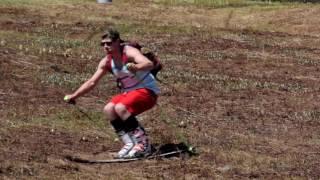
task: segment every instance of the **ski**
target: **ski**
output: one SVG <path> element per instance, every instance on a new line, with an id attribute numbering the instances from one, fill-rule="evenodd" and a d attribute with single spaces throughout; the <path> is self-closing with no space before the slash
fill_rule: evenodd
<path id="1" fill-rule="evenodd" d="M 67 159 L 74 162 L 83 163 L 93 164 L 96 163 L 120 163 L 136 161 L 140 160 L 155 159 L 159 158 L 172 156 L 181 154 L 185 152 L 184 150 L 175 150 L 177 151 L 173 151 L 159 154 L 155 154 L 145 157 L 130 158 L 114 159 L 90 159 L 73 156 L 66 156 Z"/>

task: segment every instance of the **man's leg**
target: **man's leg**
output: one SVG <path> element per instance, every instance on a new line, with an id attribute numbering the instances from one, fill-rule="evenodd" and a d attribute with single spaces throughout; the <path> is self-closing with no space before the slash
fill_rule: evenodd
<path id="1" fill-rule="evenodd" d="M 134 147 L 135 144 L 133 140 L 129 134 L 125 132 L 125 124 L 123 120 L 119 117 L 115 111 L 115 104 L 111 102 L 112 103 L 108 103 L 104 108 L 104 112 L 109 120 L 111 124 L 115 130 L 116 134 L 117 134 L 124 144 L 124 145 L 117 155 L 118 158 L 122 158 L 126 156 L 130 150 Z"/>
<path id="2" fill-rule="evenodd" d="M 126 156 L 127 157 L 137 157 L 146 156 L 150 154 L 151 152 L 151 146 L 148 139 L 147 135 L 144 129 L 139 123 L 134 115 L 127 110 L 126 106 L 120 103 L 115 106 L 115 111 L 124 121 L 124 131 L 129 134 L 132 138 L 135 144 L 135 146 L 130 150 Z"/>
<path id="3" fill-rule="evenodd" d="M 157 98 L 147 89 L 138 89 L 122 94 L 120 101 L 116 101 L 114 109 L 116 114 L 124 121 L 124 130 L 131 136 L 135 143 L 135 145 L 132 150 L 128 153 L 128 157 L 145 156 L 151 153 L 151 147 L 146 133 L 143 127 L 138 122 L 135 116 L 144 112 L 153 107 L 156 103 Z"/>

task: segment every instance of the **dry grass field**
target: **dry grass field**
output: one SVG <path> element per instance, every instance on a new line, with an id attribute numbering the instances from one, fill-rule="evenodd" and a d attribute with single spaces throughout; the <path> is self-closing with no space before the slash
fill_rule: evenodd
<path id="1" fill-rule="evenodd" d="M 92 0 L 0 0 L 0 179 L 188 179 L 320 179 L 320 173 L 320 95 L 320 4 L 247 1 L 186 1 L 144 0 L 115 0 L 111 5 L 99 4 Z M 63 96 L 73 91 L 93 73 L 104 54 L 99 45 L 101 33 L 109 26 L 118 28 L 124 39 L 136 40 L 157 52 L 165 67 L 159 76 L 162 93 L 157 106 L 138 117 L 149 132 L 152 142 L 156 145 L 183 142 L 197 147 L 198 155 L 185 158 L 177 157 L 118 164 L 79 164 L 65 159 L 65 154 L 81 154 L 98 155 L 118 150 L 120 146 L 110 125 L 105 121 L 102 111 L 105 101 L 118 92 L 111 75 L 107 75 L 93 91 L 78 100 L 76 107 L 63 102 Z"/>

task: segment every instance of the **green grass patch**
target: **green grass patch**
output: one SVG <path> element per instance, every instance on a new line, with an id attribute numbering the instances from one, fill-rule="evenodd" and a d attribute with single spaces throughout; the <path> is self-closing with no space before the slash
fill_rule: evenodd
<path id="1" fill-rule="evenodd" d="M 268 1 L 259 1 L 241 0 L 153 0 L 157 3 L 159 3 L 172 6 L 183 5 L 192 5 L 198 7 L 218 8 L 229 7 L 238 7 L 251 6 L 255 6 L 260 5 L 258 6 L 264 5 L 262 6 L 269 5 L 278 5 L 279 3 L 280 2 Z"/>
<path id="2" fill-rule="evenodd" d="M 24 34 L 13 31 L 0 31 L 0 46 L 13 49 L 23 53 L 27 55 L 34 55 L 40 57 L 43 59 L 61 58 L 61 55 L 65 57 L 74 57 L 79 60 L 87 60 L 98 59 L 103 56 L 97 41 L 93 40 L 88 41 L 81 39 L 66 39 L 60 36 L 47 34 L 38 35 L 30 33 L 26 33 Z"/>
<path id="3" fill-rule="evenodd" d="M 86 80 L 90 77 L 91 77 L 91 74 L 85 74 L 83 73 L 75 75 L 75 74 L 60 73 L 56 73 L 48 74 L 47 72 L 43 72 L 39 77 L 41 83 L 48 85 L 57 86 L 66 88 L 70 89 L 74 89 L 78 87 Z"/>
<path id="4" fill-rule="evenodd" d="M 1 41 L 4 41 L 6 46 L 10 47 L 15 49 L 21 45 L 27 46 L 30 50 L 35 49 L 33 50 L 37 50 L 45 48 L 49 51 L 49 48 L 56 52 L 58 51 L 63 52 L 67 49 L 73 48 L 74 49 L 79 49 L 90 48 L 90 46 L 98 46 L 91 42 L 84 42 L 83 40 L 79 39 L 66 39 L 63 37 L 56 34 L 51 34 L 43 32 L 43 34 L 35 33 L 36 34 L 30 33 L 21 33 L 13 31 L 0 31 L 0 35 Z"/>
<path id="5" fill-rule="evenodd" d="M 117 24 L 116 27 L 121 33 L 123 37 L 140 36 L 142 37 L 148 35 L 165 34 L 175 35 L 184 34 L 190 34 L 194 32 L 195 28 L 190 25 L 163 25 L 159 23 L 161 22 L 143 21 L 139 21 L 141 22 L 136 22 L 132 23 L 128 22 L 122 23 Z"/>
<path id="6" fill-rule="evenodd" d="M 67 131 L 80 133 L 84 132 L 101 134 L 106 135 L 110 137 L 114 137 L 114 132 L 110 130 L 111 126 L 107 122 L 103 113 L 99 111 L 92 109 L 85 109 L 77 105 L 69 108 L 61 109 L 56 113 L 45 116 L 33 115 L 28 117 L 24 119 L 17 117 L 9 117 L 7 121 L 3 121 L 4 127 L 15 128 L 25 127 L 32 126 L 47 127 L 53 130 L 60 129 L 68 130 Z"/>
<path id="7" fill-rule="evenodd" d="M 236 91 L 255 88 L 256 89 L 270 89 L 281 90 L 291 92 L 307 92 L 311 90 L 299 83 L 280 83 L 264 81 L 258 81 L 249 79 L 232 77 L 227 75 L 215 74 L 204 74 L 188 71 L 181 71 L 173 69 L 168 70 L 162 73 L 161 77 L 163 77 L 165 81 L 182 82 L 187 82 L 193 85 L 191 87 L 201 87 L 201 88 L 205 87 L 209 89 L 214 88 L 221 90 L 225 92 Z M 173 79 L 169 77 L 175 77 Z"/>
<path id="8" fill-rule="evenodd" d="M 84 131 L 90 131 L 95 130 L 102 131 L 106 132 L 109 126 L 107 124 L 104 115 L 100 112 L 95 111 L 91 110 L 84 110 L 81 108 L 75 106 L 74 108 L 70 109 L 61 110 L 61 111 L 57 113 L 47 117 L 32 117 L 27 123 L 27 124 L 32 125 L 37 125 L 49 127 L 53 129 L 62 129 L 60 128 L 67 129 L 73 131 L 79 132 Z"/>
<path id="9" fill-rule="evenodd" d="M 43 0 L 1 0 L 0 3 L 0 5 L 3 5 L 8 6 L 6 5 L 13 6 L 23 6 L 34 5 L 38 6 L 49 5 L 56 5 L 70 3 L 82 3 L 95 2 L 91 0 L 49 0 L 51 1 Z"/>

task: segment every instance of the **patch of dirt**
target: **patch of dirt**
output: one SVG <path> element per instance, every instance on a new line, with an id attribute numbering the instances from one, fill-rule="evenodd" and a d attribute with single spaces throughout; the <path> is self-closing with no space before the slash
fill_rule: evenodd
<path id="1" fill-rule="evenodd" d="M 0 169 L 0 175 L 19 175 L 23 163 L 27 168 L 22 167 L 23 171 L 31 168 L 29 162 L 32 162 L 36 164 L 49 164 L 45 167 L 49 167 L 51 163 L 58 169 L 62 169 L 66 171 L 78 171 L 79 169 L 65 160 L 65 156 L 72 154 L 83 153 L 97 154 L 98 153 L 108 152 L 112 150 L 106 146 L 104 138 L 97 136 L 93 136 L 82 134 L 76 134 L 55 129 L 51 129 L 46 127 L 34 127 L 30 127 L 10 128 L 5 131 L 0 132 L 0 155 L 1 166 Z M 24 176 L 29 173 L 23 172 Z M 28 174 L 32 176 L 37 174 Z"/>

